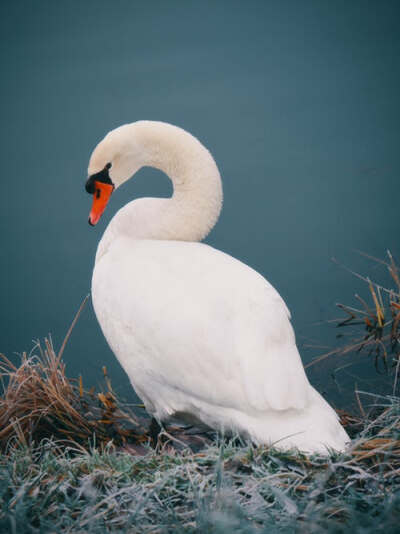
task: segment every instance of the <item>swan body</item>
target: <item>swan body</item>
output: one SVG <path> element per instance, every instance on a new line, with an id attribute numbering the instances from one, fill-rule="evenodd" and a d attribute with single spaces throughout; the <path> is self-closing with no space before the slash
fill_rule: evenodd
<path id="1" fill-rule="evenodd" d="M 148 412 L 160 421 L 176 418 L 197 423 L 228 433 L 237 433 L 259 444 L 273 445 L 283 449 L 296 448 L 307 453 L 328 453 L 331 449 L 342 451 L 349 440 L 334 411 L 308 382 L 296 345 L 289 312 L 282 298 L 269 282 L 249 266 L 222 252 L 200 242 L 215 224 L 222 205 L 222 188 L 218 169 L 211 155 L 198 140 L 180 128 L 160 122 L 141 121 L 112 130 L 94 150 L 89 165 L 89 177 L 99 177 L 117 187 L 145 165 L 163 169 L 173 182 L 174 192 L 170 199 L 144 198 L 127 203 L 113 218 L 99 243 L 92 282 L 92 296 L 95 313 L 108 343 L 128 375 L 134 388 L 143 401 Z M 93 222 L 96 199 L 96 193 L 91 216 Z"/>

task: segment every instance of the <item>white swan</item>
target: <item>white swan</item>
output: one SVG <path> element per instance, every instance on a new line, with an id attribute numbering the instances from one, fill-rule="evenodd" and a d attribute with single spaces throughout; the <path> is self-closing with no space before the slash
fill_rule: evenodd
<path id="1" fill-rule="evenodd" d="M 141 167 L 150 166 L 164 171 L 172 181 L 174 189 L 172 198 L 143 198 L 129 202 L 112 219 L 99 243 L 92 282 L 92 298 L 96 315 L 107 341 L 128 375 L 134 388 L 145 404 L 147 411 L 160 421 L 176 416 L 188 420 L 196 420 L 216 429 L 240 434 L 259 444 L 272 444 L 283 449 L 296 448 L 307 453 L 343 450 L 349 439 L 333 409 L 308 382 L 296 345 L 288 309 L 277 291 L 256 271 L 225 253 L 199 242 L 207 235 L 217 221 L 222 206 L 222 188 L 219 172 L 212 156 L 199 141 L 182 129 L 162 122 L 140 121 L 114 129 L 97 145 L 90 158 L 87 191 L 93 194 L 93 204 L 89 219 L 90 224 L 97 223 L 113 190 L 127 180 Z"/>

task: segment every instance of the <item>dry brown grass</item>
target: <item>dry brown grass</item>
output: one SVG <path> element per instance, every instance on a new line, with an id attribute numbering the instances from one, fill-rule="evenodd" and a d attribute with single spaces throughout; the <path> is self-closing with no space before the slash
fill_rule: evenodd
<path id="1" fill-rule="evenodd" d="M 45 339 L 44 348 L 38 342 L 35 348 L 36 355 L 30 356 L 22 353 L 20 365 L 16 365 L 3 355 L 0 355 L 0 374 L 3 385 L 3 393 L 0 399 L 0 448 L 4 450 L 12 437 L 21 443 L 39 442 L 44 438 L 53 437 L 58 440 L 72 442 L 88 448 L 95 438 L 97 444 L 104 444 L 112 440 L 117 445 L 140 441 L 143 430 L 137 417 L 120 406 L 113 391 L 105 367 L 103 369 L 106 385 L 105 391 L 95 392 L 94 388 L 85 390 L 81 376 L 78 380 L 67 378 L 65 371 L 65 365 L 61 359 L 61 354 L 57 355 L 50 339 Z"/>
<path id="2" fill-rule="evenodd" d="M 52 438 L 88 449 L 94 441 L 99 445 L 108 443 L 112 440 L 117 446 L 129 443 L 140 443 L 148 439 L 142 426 L 142 421 L 118 402 L 105 367 L 103 367 L 105 389 L 97 393 L 94 388 L 86 390 L 81 377 L 72 380 L 66 376 L 65 367 L 62 357 L 65 348 L 72 331 L 88 299 L 88 295 L 82 303 L 57 354 L 53 346 L 51 338 L 45 338 L 44 347 L 38 342 L 29 356 L 24 351 L 19 366 L 0 353 L 0 378 L 2 389 L 0 400 L 0 450 L 5 450 L 10 440 L 25 444 L 38 443 L 44 438 Z"/>
<path id="3" fill-rule="evenodd" d="M 363 332 L 355 337 L 344 346 L 336 348 L 312 360 L 306 367 L 312 366 L 334 355 L 344 355 L 359 352 L 373 357 L 375 367 L 378 372 L 389 372 L 393 369 L 395 373 L 393 391 L 396 390 L 400 365 L 400 268 L 388 250 L 388 257 L 387 261 L 382 260 L 360 253 L 377 263 L 384 265 L 389 273 L 393 284 L 393 288 L 388 288 L 370 279 L 348 269 L 352 274 L 366 283 L 369 291 L 369 298 L 365 299 L 356 293 L 355 297 L 359 303 L 358 307 L 351 306 L 338 303 L 337 306 L 346 313 L 347 317 L 335 321 L 339 328 L 352 327 L 362 328 Z"/>

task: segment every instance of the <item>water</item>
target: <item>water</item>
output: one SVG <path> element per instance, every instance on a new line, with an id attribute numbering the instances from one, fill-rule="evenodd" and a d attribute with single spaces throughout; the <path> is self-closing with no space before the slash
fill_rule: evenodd
<path id="1" fill-rule="evenodd" d="M 305 363 L 336 344 L 333 325 L 316 325 L 338 316 L 335 301 L 354 304 L 354 292 L 366 293 L 366 287 L 330 260 L 333 256 L 355 270 L 378 277 L 384 272 L 354 252 L 355 248 L 383 258 L 386 247 L 399 254 L 399 81 L 400 40 L 397 24 L 400 10 L 398 2 L 262 2 L 128 1 L 98 2 L 2 2 L 0 9 L 2 78 L 1 176 L 3 186 L 0 205 L 2 255 L 0 285 L 2 300 L 0 350 L 8 355 L 30 349 L 32 341 L 51 332 L 58 347 L 81 300 L 88 292 L 97 242 L 113 214 L 131 197 L 169 195 L 170 183 L 159 171 L 142 169 L 135 179 L 116 192 L 102 222 L 93 229 L 86 224 L 91 200 L 83 190 L 88 159 L 95 144 L 109 130 L 121 124 L 145 118 L 170 122 L 184 127 L 202 140 L 215 156 L 223 178 L 225 201 L 221 219 L 206 242 L 243 260 L 266 276 L 280 291 L 291 310 L 301 352 Z M 73 333 L 65 355 L 69 375 L 83 374 L 86 384 L 97 382 L 102 365 L 107 365 L 117 391 L 131 396 L 128 380 L 105 343 L 91 309 L 88 305 Z M 347 368 L 350 358 L 311 368 L 311 380 L 340 406 L 350 403 L 355 382 L 364 389 L 376 387 L 376 375 L 371 359 L 365 358 L 355 367 Z M 330 374 L 337 366 L 336 384 Z"/>

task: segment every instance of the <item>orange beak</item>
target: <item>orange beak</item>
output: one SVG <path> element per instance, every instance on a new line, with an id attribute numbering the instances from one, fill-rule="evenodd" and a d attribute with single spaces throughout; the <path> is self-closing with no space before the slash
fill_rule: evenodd
<path id="1" fill-rule="evenodd" d="M 96 225 L 100 219 L 106 207 L 112 193 L 114 189 L 114 185 L 103 183 L 98 181 L 94 181 L 94 186 L 93 201 L 88 223 L 92 226 Z"/>

